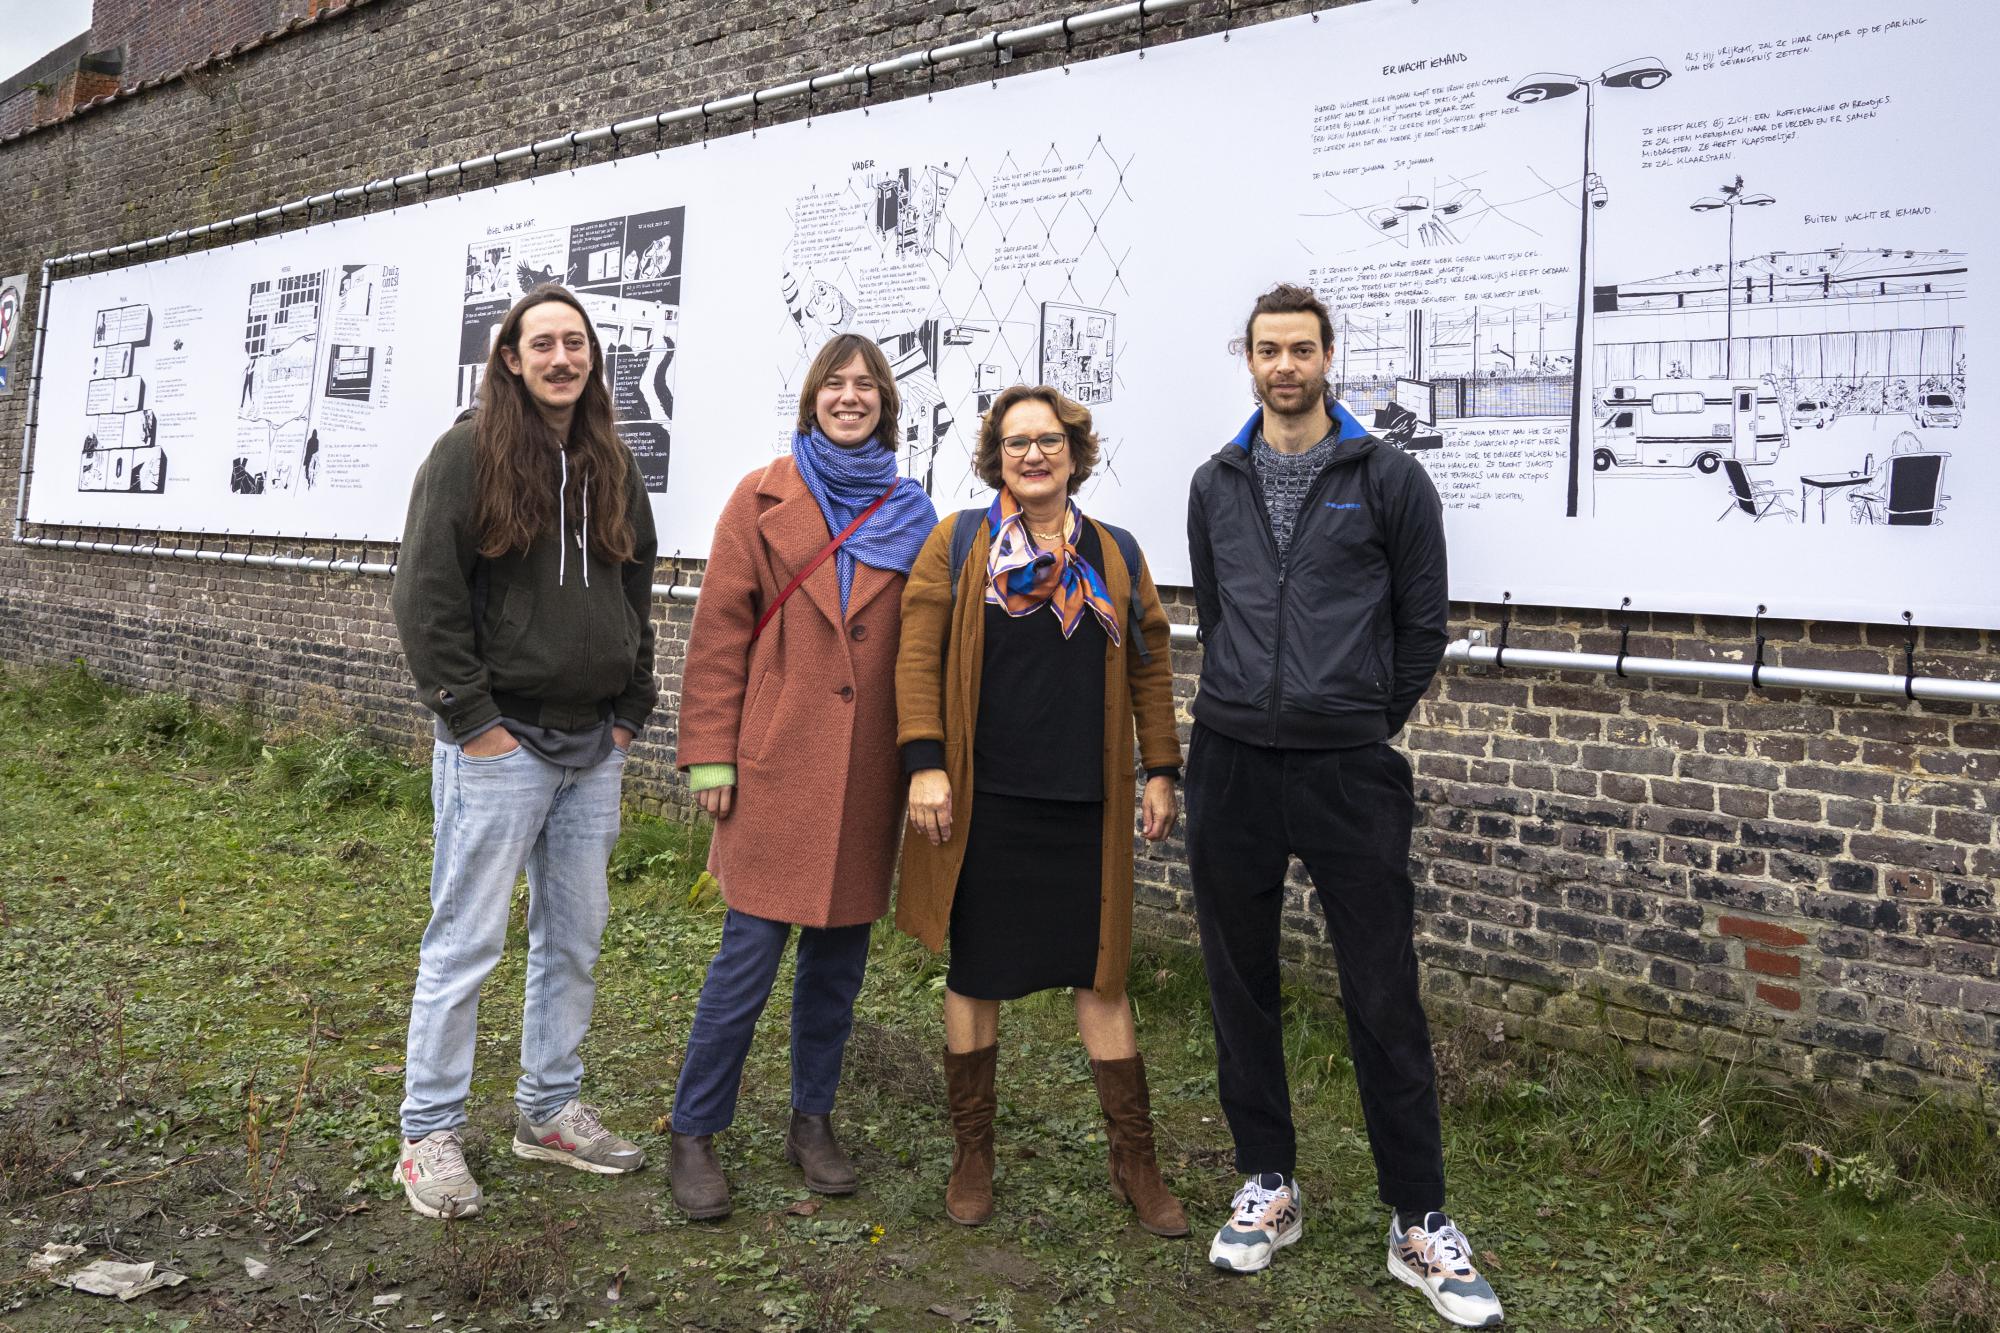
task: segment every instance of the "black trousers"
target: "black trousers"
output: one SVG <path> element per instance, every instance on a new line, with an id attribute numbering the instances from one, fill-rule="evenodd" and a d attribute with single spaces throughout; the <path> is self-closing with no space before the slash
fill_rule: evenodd
<path id="1" fill-rule="evenodd" d="M 1301 859 L 1312 878 L 1336 956 L 1353 1064 L 1383 1203 L 1415 1215 L 1444 1206 L 1443 1160 L 1434 1060 L 1420 993 L 1414 944 L 1414 889 L 1407 867 L 1415 804 L 1409 763 L 1386 742 L 1345 749 L 1277 749 L 1245 744 L 1196 724 L 1186 766 L 1187 846 L 1217 1046 L 1220 1101 L 1232 1133 L 1240 1172 L 1294 1172 L 1297 1146 L 1283 1052 L 1278 945 L 1285 873 L 1292 853 Z"/>

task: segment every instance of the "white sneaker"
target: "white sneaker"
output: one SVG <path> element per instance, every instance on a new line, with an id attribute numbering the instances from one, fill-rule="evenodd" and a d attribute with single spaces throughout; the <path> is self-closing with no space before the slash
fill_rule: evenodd
<path id="1" fill-rule="evenodd" d="M 480 1187 L 465 1163 L 461 1138 L 455 1130 L 439 1130 L 415 1141 L 404 1139 L 395 1173 L 412 1208 L 422 1216 L 437 1219 L 462 1219 L 478 1214 L 482 1198 Z"/>
<path id="2" fill-rule="evenodd" d="M 1392 1213 L 1388 1242 L 1387 1267 L 1389 1274 L 1424 1293 L 1439 1314 L 1455 1324 L 1470 1327 L 1495 1327 L 1503 1322 L 1502 1307 L 1491 1287 L 1472 1262 L 1470 1242 L 1443 1212 L 1431 1211 L 1420 1224 L 1403 1228 L 1400 1219 Z"/>
<path id="3" fill-rule="evenodd" d="M 536 1123 L 517 1111 L 517 1128 L 511 1144 L 513 1154 L 524 1159 L 556 1162 L 584 1171 L 600 1174 L 621 1174 L 639 1169 L 645 1163 L 645 1152 L 635 1144 L 612 1133 L 600 1121 L 597 1110 L 572 1097 L 549 1121 Z"/>
<path id="4" fill-rule="evenodd" d="M 1208 1253 L 1211 1264 L 1224 1270 L 1245 1273 L 1267 1269 L 1276 1250 L 1300 1240 L 1302 1232 L 1302 1204 L 1296 1182 L 1289 1183 L 1277 1172 L 1248 1178 L 1233 1198 L 1231 1220 L 1216 1233 Z"/>

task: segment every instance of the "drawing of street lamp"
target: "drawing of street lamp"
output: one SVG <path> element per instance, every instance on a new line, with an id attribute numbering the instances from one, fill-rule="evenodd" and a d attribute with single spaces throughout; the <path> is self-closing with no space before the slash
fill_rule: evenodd
<path id="1" fill-rule="evenodd" d="M 1573 394 L 1567 496 L 1567 516 L 1577 517 L 1581 457 L 1584 451 L 1585 405 L 1591 394 L 1588 331 L 1591 291 L 1591 216 L 1608 203 L 1608 192 L 1594 165 L 1595 88 L 1599 86 L 1647 91 L 1661 86 L 1672 74 L 1661 60 L 1644 57 L 1614 65 L 1594 77 L 1544 72 L 1528 77 L 1507 94 L 1508 100 L 1527 106 L 1581 92 L 1585 93 L 1584 158 L 1579 205 L 1580 216 L 1579 271 L 1573 363 Z"/>
<path id="2" fill-rule="evenodd" d="M 1725 272 L 1726 311 L 1725 334 L 1725 378 L 1733 378 L 1734 221 L 1738 207 L 1761 207 L 1776 203 L 1773 197 L 1763 193 L 1746 194 L 1744 178 L 1738 174 L 1733 182 L 1720 187 L 1721 197 L 1704 197 L 1689 206 L 1692 211 L 1703 212 L 1727 209 L 1729 218 L 1727 252 L 1727 266 Z"/>

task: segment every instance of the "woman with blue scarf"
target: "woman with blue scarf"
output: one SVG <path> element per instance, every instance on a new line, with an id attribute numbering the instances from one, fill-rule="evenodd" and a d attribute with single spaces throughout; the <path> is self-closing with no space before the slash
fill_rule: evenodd
<path id="1" fill-rule="evenodd" d="M 726 1217 L 732 1205 L 713 1137 L 731 1124 L 748 1047 L 794 927 L 799 927 L 791 1019 L 791 1114 L 783 1151 L 815 1192 L 846 1195 L 857 1187 L 855 1167 L 834 1134 L 830 1118 L 865 965 L 870 925 L 887 910 L 903 796 L 897 748 L 894 676 L 904 579 L 937 518 L 923 487 L 896 471 L 899 399 L 890 367 L 872 340 L 844 333 L 822 347 L 803 383 L 792 453 L 746 475 L 725 506 L 716 530 L 688 643 L 682 685 L 677 759 L 700 806 L 717 821 L 709 859 L 727 909 L 722 937 L 699 998 L 674 1098 L 669 1169 L 674 1204 L 692 1219 Z"/>

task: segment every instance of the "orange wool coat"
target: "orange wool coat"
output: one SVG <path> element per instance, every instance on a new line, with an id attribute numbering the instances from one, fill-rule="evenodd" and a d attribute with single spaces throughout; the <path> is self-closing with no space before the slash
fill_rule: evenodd
<path id="1" fill-rule="evenodd" d="M 828 559 L 791 595 L 754 644 L 750 637 L 760 613 L 832 538 L 824 518 L 789 456 L 744 477 L 719 518 L 691 630 L 682 680 L 676 764 L 734 763 L 738 768 L 734 810 L 714 830 L 710 863 L 729 907 L 760 918 L 817 927 L 871 923 L 887 910 L 906 789 L 897 751 L 894 679 L 904 575 L 856 563 L 846 615 L 841 612 L 836 559 Z"/>
<path id="2" fill-rule="evenodd" d="M 906 826 L 895 925 L 936 952 L 944 945 L 974 809 L 973 758 L 984 643 L 984 578 L 990 537 L 983 529 L 972 539 L 955 596 L 950 580 L 950 545 L 955 516 L 946 518 L 929 538 L 911 570 L 903 599 L 903 637 L 896 670 L 899 745 L 918 740 L 942 740 L 951 792 L 952 835 L 939 846 Z M 1098 963 L 1091 990 L 1106 1000 L 1123 994 L 1130 962 L 1133 901 L 1135 729 L 1143 768 L 1173 767 L 1181 763 L 1173 700 L 1169 624 L 1143 560 L 1139 571 L 1141 628 L 1151 659 L 1143 663 L 1131 644 L 1106 648 L 1102 843 Z M 1125 619 L 1132 586 L 1115 541 L 1099 526 L 1102 577 L 1111 602 Z"/>

